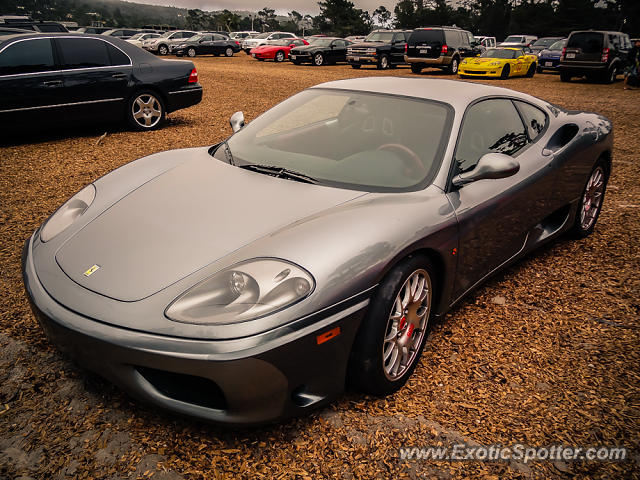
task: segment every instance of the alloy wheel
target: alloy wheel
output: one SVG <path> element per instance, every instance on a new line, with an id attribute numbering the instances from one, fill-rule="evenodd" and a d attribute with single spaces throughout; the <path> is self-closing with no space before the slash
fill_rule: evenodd
<path id="1" fill-rule="evenodd" d="M 145 93 L 138 96 L 132 103 L 132 116 L 137 124 L 146 129 L 150 129 L 156 126 L 162 119 L 162 106 L 159 100 L 155 96 Z"/>
<path id="2" fill-rule="evenodd" d="M 233 52 L 232 48 L 230 48 L 228 47 L 225 51 L 225 55 L 228 57 L 232 57 L 234 52 Z"/>
<path id="3" fill-rule="evenodd" d="M 582 201 L 582 207 L 580 213 L 580 225 L 583 230 L 589 230 L 595 221 L 601 206 L 604 192 L 605 176 L 603 169 L 599 165 L 592 173 L 586 186 Z"/>
<path id="4" fill-rule="evenodd" d="M 418 356 L 423 339 L 425 335 L 431 307 L 432 292 L 431 279 L 427 271 L 423 269 L 417 269 L 407 278 L 397 294 L 389 316 L 382 348 L 383 352 L 382 359 L 385 376 L 391 381 L 395 381 L 402 377 L 411 367 Z"/>
<path id="5" fill-rule="evenodd" d="M 190 57 L 194 57 L 196 56 L 196 52 L 194 48 L 189 48 L 187 51 L 187 55 Z"/>

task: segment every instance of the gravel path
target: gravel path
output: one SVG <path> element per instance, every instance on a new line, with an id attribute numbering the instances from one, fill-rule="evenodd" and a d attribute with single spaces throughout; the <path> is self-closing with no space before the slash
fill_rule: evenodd
<path id="1" fill-rule="evenodd" d="M 211 144 L 229 135 L 228 117 L 237 110 L 243 110 L 248 120 L 301 89 L 327 80 L 370 75 L 412 75 L 406 67 L 386 72 L 337 66 L 320 68 L 254 61 L 242 54 L 232 58 L 197 58 L 195 62 L 206 94 L 202 104 L 173 114 L 166 129 L 141 134 L 110 127 L 30 134 L 0 146 L 0 459 L 0 478 L 150 478 L 168 480 L 210 478 L 546 478 L 640 478 L 640 161 L 640 91 L 623 91 L 622 85 L 563 84 L 555 74 L 491 82 L 535 95 L 566 108 L 597 111 L 613 120 L 615 128 L 614 169 L 600 221 L 593 236 L 578 242 L 562 239 L 538 251 L 474 292 L 433 330 L 418 368 L 405 389 L 383 400 L 349 393 L 332 405 L 305 418 L 257 430 L 227 431 L 161 412 L 133 400 L 98 377 L 79 369 L 50 346 L 31 314 L 22 288 L 19 259 L 23 241 L 58 205 L 89 182 L 134 159 L 160 150 Z M 632 448 L 632 459 L 621 463 L 508 463 L 400 461 L 398 446 L 451 445 L 462 441 L 479 444 L 572 445 L 622 445 Z M 435 71 L 425 74 L 449 78 Z"/>

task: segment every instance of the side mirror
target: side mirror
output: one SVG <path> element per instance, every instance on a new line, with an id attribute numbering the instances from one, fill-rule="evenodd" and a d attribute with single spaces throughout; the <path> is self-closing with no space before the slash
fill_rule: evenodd
<path id="1" fill-rule="evenodd" d="M 245 126 L 245 121 L 244 116 L 242 111 L 238 111 L 233 114 L 230 118 L 230 124 L 232 129 L 234 133 L 238 131 Z"/>
<path id="2" fill-rule="evenodd" d="M 507 155 L 499 153 L 487 153 L 481 157 L 476 166 L 470 171 L 455 176 L 452 181 L 453 185 L 459 187 L 469 183 L 484 179 L 496 179 L 509 177 L 516 174 L 520 168 L 519 162 Z"/>

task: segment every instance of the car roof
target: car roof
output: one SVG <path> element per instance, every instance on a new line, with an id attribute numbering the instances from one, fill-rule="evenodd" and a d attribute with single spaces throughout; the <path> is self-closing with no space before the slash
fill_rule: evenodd
<path id="1" fill-rule="evenodd" d="M 534 97 L 523 93 L 500 87 L 456 80 L 406 77 L 363 77 L 327 82 L 310 88 L 351 90 L 401 96 L 440 101 L 451 105 L 458 110 L 464 110 L 469 103 L 479 98 L 493 96 L 505 96 L 522 98 L 539 103 Z"/>

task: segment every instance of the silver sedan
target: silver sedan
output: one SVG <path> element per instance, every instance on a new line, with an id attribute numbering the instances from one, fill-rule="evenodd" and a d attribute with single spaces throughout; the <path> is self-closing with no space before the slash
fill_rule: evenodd
<path id="1" fill-rule="evenodd" d="M 246 125 L 240 111 L 231 118 L 234 135 L 215 146 L 162 152 L 131 162 L 89 185 L 62 205 L 26 243 L 23 256 L 24 282 L 35 313 L 50 339 L 88 368 L 96 371 L 139 398 L 170 410 L 226 424 L 257 424 L 300 414 L 337 398 L 347 384 L 374 395 L 387 395 L 402 387 L 415 369 L 432 324 L 484 279 L 542 244 L 564 234 L 583 238 L 593 231 L 601 209 L 612 162 L 612 124 L 596 113 L 568 112 L 532 96 L 497 87 L 446 80 L 397 78 L 362 78 L 322 84 L 298 93 Z"/>

